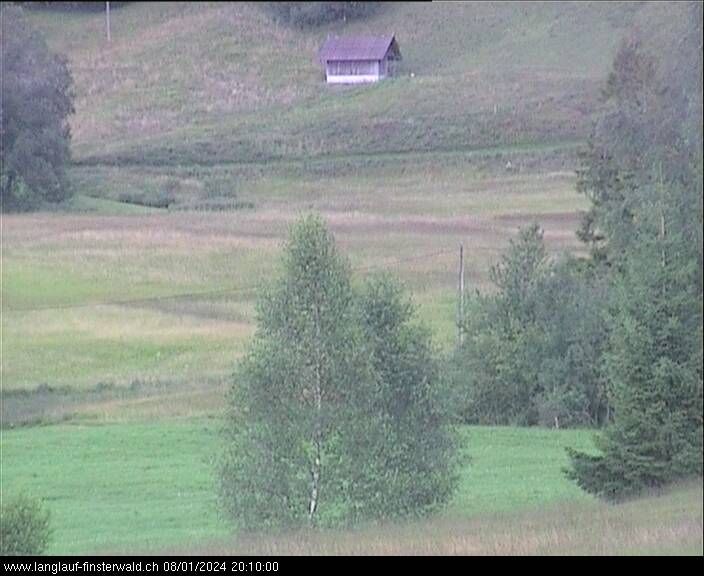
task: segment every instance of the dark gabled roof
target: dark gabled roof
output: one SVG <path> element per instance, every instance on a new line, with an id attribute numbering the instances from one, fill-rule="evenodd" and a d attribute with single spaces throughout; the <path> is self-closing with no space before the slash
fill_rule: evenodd
<path id="1" fill-rule="evenodd" d="M 328 38 L 320 49 L 319 56 L 321 62 L 331 61 L 368 60 L 382 60 L 390 51 L 389 58 L 400 60 L 401 56 L 394 34 L 384 36 L 360 36 L 334 37 Z"/>

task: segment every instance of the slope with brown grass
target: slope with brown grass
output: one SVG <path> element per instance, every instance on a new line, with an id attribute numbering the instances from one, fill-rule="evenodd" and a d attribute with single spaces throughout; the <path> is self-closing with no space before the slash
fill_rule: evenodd
<path id="1" fill-rule="evenodd" d="M 168 550 L 167 553 L 247 556 L 332 555 L 473 555 L 512 556 L 547 555 L 702 555 L 703 537 L 703 508 L 701 483 L 695 483 L 619 505 L 600 503 L 570 503 L 547 506 L 539 510 L 488 515 L 467 519 L 445 519 L 402 525 L 389 525 L 342 532 L 304 532 L 275 536 L 242 536 L 231 542 L 223 541 L 209 545 Z"/>

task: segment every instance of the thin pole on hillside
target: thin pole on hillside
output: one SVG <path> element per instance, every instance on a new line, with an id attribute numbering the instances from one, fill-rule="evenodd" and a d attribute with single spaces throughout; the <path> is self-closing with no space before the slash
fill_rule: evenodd
<path id="1" fill-rule="evenodd" d="M 666 228 L 664 206 L 665 206 L 664 197 L 663 175 L 662 170 L 662 162 L 659 162 L 658 178 L 660 218 L 660 227 L 661 251 L 662 267 L 665 268 L 667 264 L 665 245 Z"/>
<path id="2" fill-rule="evenodd" d="M 459 261 L 459 270 L 458 293 L 458 337 L 459 345 L 462 345 L 464 340 L 464 263 L 463 244 L 460 242 Z"/>
<path id="3" fill-rule="evenodd" d="M 109 44 L 111 41 L 110 17 L 110 3 L 108 0 L 106 3 L 106 28 L 107 40 Z"/>

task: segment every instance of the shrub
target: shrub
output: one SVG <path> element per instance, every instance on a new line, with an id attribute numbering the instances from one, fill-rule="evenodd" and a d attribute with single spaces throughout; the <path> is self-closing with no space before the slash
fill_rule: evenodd
<path id="1" fill-rule="evenodd" d="M 13 498 L 4 499 L 0 513 L 0 555 L 7 556 L 40 555 L 46 550 L 51 535 L 50 520 L 50 514 L 42 505 L 40 501 L 24 495 L 20 495 Z"/>
<path id="2" fill-rule="evenodd" d="M 607 412 L 602 358 L 607 332 L 604 316 L 607 289 L 605 281 L 589 267 L 574 259 L 552 261 L 547 258 L 540 229 L 534 226 L 522 230 L 498 265 L 492 269 L 492 278 L 497 288 L 497 293 L 470 300 L 464 327 L 467 339 L 454 356 L 454 377 L 459 401 L 464 397 L 464 418 L 469 423 L 511 425 L 580 426 L 602 424 Z"/>

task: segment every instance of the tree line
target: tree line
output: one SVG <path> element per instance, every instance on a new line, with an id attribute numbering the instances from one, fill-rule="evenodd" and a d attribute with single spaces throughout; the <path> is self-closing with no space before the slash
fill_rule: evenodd
<path id="1" fill-rule="evenodd" d="M 523 229 L 491 274 L 496 290 L 492 295 L 476 295 L 464 320 L 467 338 L 453 359 L 456 387 L 466 423 L 541 425 L 604 425 L 596 456 L 570 451 L 571 466 L 567 474 L 587 491 L 611 499 L 619 499 L 685 476 L 702 475 L 702 3 L 693 3 L 677 47 L 656 57 L 636 34 L 622 42 L 604 88 L 601 108 L 580 163 L 578 189 L 591 201 L 577 234 L 591 253 L 588 258 L 547 259 L 539 226 Z"/>

